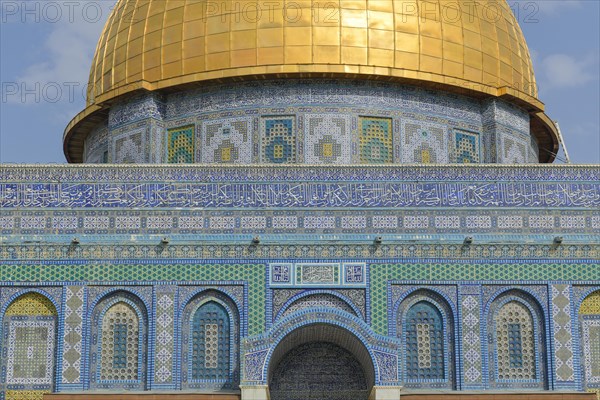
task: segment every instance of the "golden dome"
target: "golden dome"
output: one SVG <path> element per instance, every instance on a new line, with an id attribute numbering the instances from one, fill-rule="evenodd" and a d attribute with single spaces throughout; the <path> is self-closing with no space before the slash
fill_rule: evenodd
<path id="1" fill-rule="evenodd" d="M 521 31 L 506 1 L 491 0 L 466 3 L 443 0 L 333 0 L 322 1 L 302 0 L 199 0 L 119 0 L 102 33 L 92 65 L 89 83 L 88 104 L 102 102 L 135 89 L 144 88 L 152 90 L 190 82 L 251 75 L 300 73 L 373 75 L 378 77 L 405 78 L 455 86 L 494 95 L 510 92 L 537 107 L 535 79 L 529 52 Z"/>
<path id="2" fill-rule="evenodd" d="M 226 79 L 260 79 L 266 76 L 336 76 L 404 82 L 474 95 L 501 97 L 526 109 L 534 115 L 543 111 L 543 105 L 538 99 L 531 59 L 521 30 L 505 0 L 476 0 L 469 3 L 446 0 L 220 0 L 119 0 L 108 20 L 99 41 L 91 68 L 86 109 L 75 118 L 67 128 L 64 139 L 69 139 L 75 127 L 118 96 L 141 89 L 156 90 L 197 82 Z"/>

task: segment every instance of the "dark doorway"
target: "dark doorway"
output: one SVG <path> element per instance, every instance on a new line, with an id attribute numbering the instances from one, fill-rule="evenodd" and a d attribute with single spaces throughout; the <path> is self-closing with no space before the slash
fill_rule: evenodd
<path id="1" fill-rule="evenodd" d="M 326 342 L 309 342 L 298 346 L 287 352 L 273 370 L 270 391 L 272 400 L 367 400 L 369 395 L 369 388 L 366 375 L 359 361 L 347 350 L 335 344 Z"/>

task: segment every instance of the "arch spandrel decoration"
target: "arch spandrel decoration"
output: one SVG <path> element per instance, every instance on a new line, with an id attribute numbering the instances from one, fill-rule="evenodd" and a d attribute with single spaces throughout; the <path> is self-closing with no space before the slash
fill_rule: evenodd
<path id="1" fill-rule="evenodd" d="M 581 364 L 583 387 L 587 391 L 596 393 L 600 397 L 600 290 L 596 290 L 588 295 L 581 304 L 578 311 L 580 331 L 581 355 Z"/>
<path id="2" fill-rule="evenodd" d="M 275 317 L 276 320 L 286 317 L 298 311 L 314 308 L 324 309 L 325 308 L 339 310 L 360 318 L 362 317 L 362 313 L 350 299 L 343 295 L 333 291 L 317 290 L 310 290 L 300 293 L 290 298 L 281 308 Z"/>
<path id="3" fill-rule="evenodd" d="M 105 295 L 95 306 L 90 317 L 89 360 L 89 380 L 87 388 L 93 389 L 145 390 L 147 382 L 148 332 L 148 317 L 147 310 L 141 299 L 131 293 L 123 291 L 117 291 Z"/>
<path id="4" fill-rule="evenodd" d="M 34 291 L 18 295 L 7 307 L 3 319 L 2 334 L 0 391 L 6 394 L 7 398 L 15 398 L 42 399 L 44 394 L 53 391 L 55 383 L 56 342 L 58 323 L 58 312 L 51 300 L 43 294 Z"/>
<path id="5" fill-rule="evenodd" d="M 539 303 L 531 295 L 520 290 L 511 290 L 501 294 L 492 300 L 487 311 L 487 323 L 485 328 L 488 340 L 488 384 L 490 388 L 495 389 L 517 388 L 547 390 L 549 385 L 548 377 L 546 330 L 544 313 Z"/>
<path id="6" fill-rule="evenodd" d="M 269 367 L 272 363 L 273 352 L 279 343 L 289 334 L 294 331 L 306 326 L 322 324 L 336 327 L 346 331 L 362 343 L 369 355 L 370 361 L 374 368 L 374 385 L 379 386 L 399 386 L 398 371 L 398 364 L 400 343 L 397 339 L 375 334 L 363 320 L 338 310 L 329 310 L 321 312 L 308 309 L 296 312 L 278 321 L 265 333 L 257 336 L 245 339 L 242 345 L 242 352 L 244 359 L 242 384 L 253 385 L 267 385 L 269 380 Z"/>
<path id="7" fill-rule="evenodd" d="M 229 389 L 237 389 L 240 379 L 239 362 L 240 324 L 240 314 L 235 302 L 227 295 L 217 290 L 210 289 L 201 292 L 192 298 L 183 309 L 181 320 L 181 358 L 180 385 L 182 389 L 208 389 L 212 390 Z"/>
<path id="8" fill-rule="evenodd" d="M 433 291 L 420 289 L 412 293 L 402 300 L 398 306 L 396 324 L 396 333 L 402 341 L 402 374 L 403 386 L 413 388 L 456 389 L 455 348 L 455 321 L 451 306 L 445 298 Z"/>

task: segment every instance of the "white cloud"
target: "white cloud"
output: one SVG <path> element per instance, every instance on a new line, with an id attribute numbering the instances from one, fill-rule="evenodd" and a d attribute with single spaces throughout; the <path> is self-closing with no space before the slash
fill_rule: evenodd
<path id="1" fill-rule="evenodd" d="M 598 53 L 590 54 L 582 58 L 578 58 L 565 54 L 554 54 L 544 57 L 539 64 L 544 82 L 544 89 L 559 88 L 566 88 L 579 87 L 593 81 L 598 80 Z"/>
<path id="2" fill-rule="evenodd" d="M 54 102 L 57 92 L 61 93 L 58 101 L 81 102 L 89 76 L 89 70 L 98 39 L 110 11 L 114 3 L 110 1 L 95 1 L 85 0 L 77 3 L 78 7 L 68 6 L 75 2 L 55 3 L 62 6 L 62 17 L 56 21 L 41 21 L 49 25 L 49 31 L 43 44 L 42 57 L 37 59 L 35 63 L 28 66 L 16 79 L 21 89 L 26 88 L 30 90 L 37 88 L 40 93 L 38 97 L 32 95 L 13 97 L 15 101 L 24 104 L 31 104 L 37 101 L 46 102 Z M 87 4 L 94 7 L 86 7 Z"/>

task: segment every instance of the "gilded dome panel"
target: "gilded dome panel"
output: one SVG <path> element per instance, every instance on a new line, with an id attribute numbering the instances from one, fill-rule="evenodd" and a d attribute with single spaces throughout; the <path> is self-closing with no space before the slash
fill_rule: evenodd
<path id="1" fill-rule="evenodd" d="M 107 22 L 98 44 L 91 70 L 88 93 L 88 105 L 99 104 L 122 94 L 142 88 L 152 90 L 188 83 L 227 78 L 245 78 L 270 74 L 362 75 L 377 79 L 408 80 L 499 96 L 507 93 L 535 109 L 542 109 L 537 97 L 531 60 L 523 35 L 506 1 L 475 1 L 467 3 L 442 0 L 332 0 L 325 2 L 314 2 L 310 0 L 231 0 L 224 1 L 190 0 L 119 0 Z"/>

